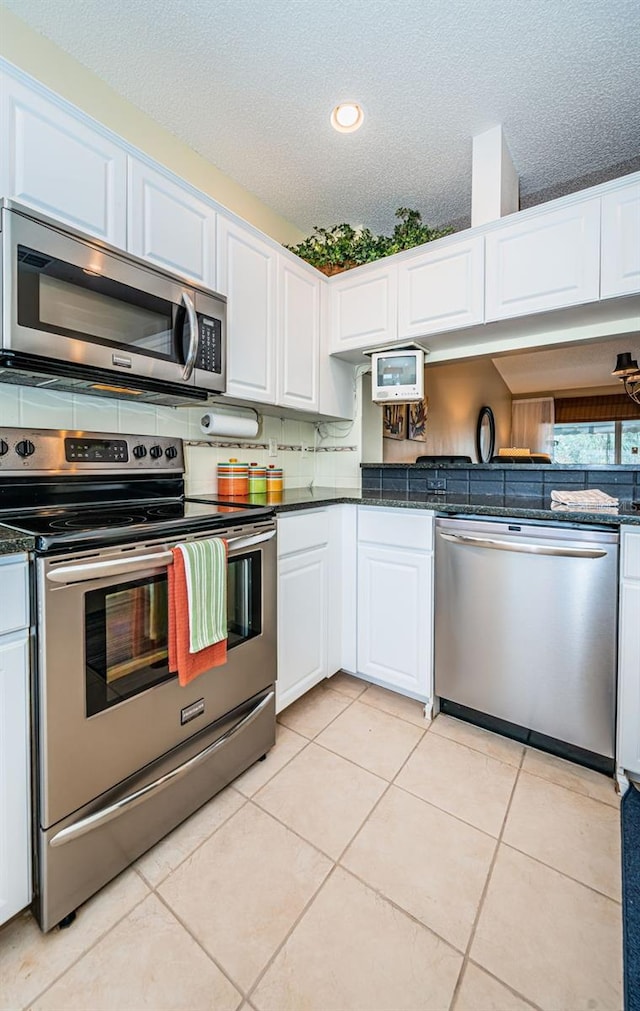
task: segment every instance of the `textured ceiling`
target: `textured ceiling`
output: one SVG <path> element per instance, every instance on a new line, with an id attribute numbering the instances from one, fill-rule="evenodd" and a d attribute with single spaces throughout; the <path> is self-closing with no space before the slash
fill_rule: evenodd
<path id="1" fill-rule="evenodd" d="M 515 354 L 493 359 L 493 363 L 498 370 L 512 394 L 518 395 L 547 391 L 575 390 L 609 386 L 614 393 L 622 390 L 619 380 L 611 376 L 616 360 L 616 355 L 621 351 L 631 350 L 636 358 L 637 340 L 632 342 L 630 347 L 628 337 L 618 337 L 607 341 L 595 341 L 576 346 L 564 346 L 560 348 Z"/>
<path id="2" fill-rule="evenodd" d="M 305 232 L 314 224 L 327 226 L 343 220 L 388 232 L 393 226 L 397 206 L 418 207 L 427 223 L 440 224 L 469 216 L 471 200 L 471 137 L 501 122 L 520 178 L 523 197 L 635 158 L 640 152 L 640 104 L 637 91 L 640 14 L 638 0 L 369 0 L 107 0 L 2 0 L 5 6 L 97 74 L 121 94 Z M 356 134 L 338 135 L 329 126 L 330 108 L 345 98 L 362 103 L 366 124 Z"/>

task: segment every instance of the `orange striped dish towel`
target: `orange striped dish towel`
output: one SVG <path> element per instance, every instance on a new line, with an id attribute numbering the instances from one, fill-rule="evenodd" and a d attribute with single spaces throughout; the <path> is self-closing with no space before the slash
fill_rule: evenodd
<path id="1" fill-rule="evenodd" d="M 169 620 L 168 637 L 169 671 L 178 673 L 179 684 L 184 687 L 201 674 L 214 667 L 224 665 L 227 659 L 227 639 L 222 640 L 195 653 L 190 653 L 190 631 L 188 598 L 184 557 L 179 548 L 172 548 L 173 564 L 168 566 L 168 614 Z"/>

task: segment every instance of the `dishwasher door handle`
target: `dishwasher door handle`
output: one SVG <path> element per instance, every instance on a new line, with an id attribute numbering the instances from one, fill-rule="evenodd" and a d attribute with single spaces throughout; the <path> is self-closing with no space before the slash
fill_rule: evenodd
<path id="1" fill-rule="evenodd" d="M 566 546 L 562 547 L 542 544 L 533 544 L 514 541 L 506 541 L 462 534 L 454 534 L 440 531 L 440 536 L 445 540 L 467 546 L 473 546 L 511 552 L 562 557 L 585 558 L 594 559 L 604 557 L 608 554 L 606 550 L 598 548 L 577 548 Z"/>

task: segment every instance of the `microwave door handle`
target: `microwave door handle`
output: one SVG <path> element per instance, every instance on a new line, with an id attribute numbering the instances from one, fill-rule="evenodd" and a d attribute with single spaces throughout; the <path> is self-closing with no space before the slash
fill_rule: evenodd
<path id="1" fill-rule="evenodd" d="M 184 381 L 189 380 L 193 372 L 197 356 L 199 344 L 199 332 L 197 316 L 193 302 L 190 296 L 187 292 L 183 292 L 182 297 L 182 301 L 186 310 L 189 326 L 189 348 L 183 371 L 182 377 Z"/>

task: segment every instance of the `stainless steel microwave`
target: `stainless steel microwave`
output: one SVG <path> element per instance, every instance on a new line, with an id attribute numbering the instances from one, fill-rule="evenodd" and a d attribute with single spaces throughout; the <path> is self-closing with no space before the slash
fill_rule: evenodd
<path id="1" fill-rule="evenodd" d="M 2 244 L 2 337 L 0 347 L 0 381 L 30 381 L 34 384 L 168 403 L 207 399 L 212 394 L 226 391 L 226 298 L 40 215 L 6 198 L 0 202 L 0 224 Z"/>

